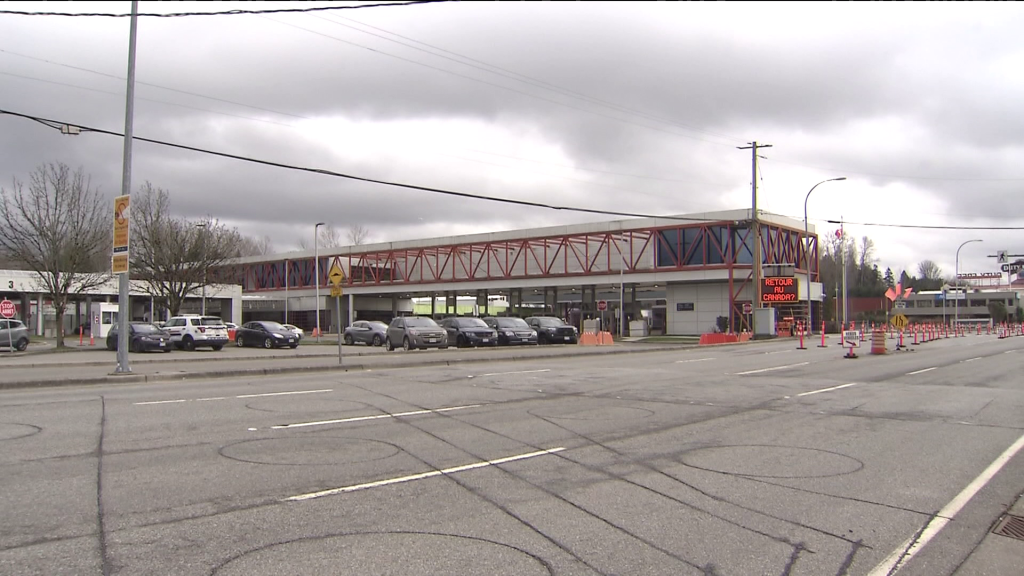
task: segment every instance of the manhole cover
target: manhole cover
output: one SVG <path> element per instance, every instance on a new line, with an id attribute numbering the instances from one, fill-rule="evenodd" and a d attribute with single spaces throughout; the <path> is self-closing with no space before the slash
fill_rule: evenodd
<path id="1" fill-rule="evenodd" d="M 1024 540 L 1024 517 L 1016 516 L 1007 514 L 998 522 L 992 532 L 1001 535 L 1021 540 Z"/>

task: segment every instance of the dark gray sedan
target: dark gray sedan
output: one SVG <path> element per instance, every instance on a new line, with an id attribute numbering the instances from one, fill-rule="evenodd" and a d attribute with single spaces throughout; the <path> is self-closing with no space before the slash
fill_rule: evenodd
<path id="1" fill-rule="evenodd" d="M 356 343 L 362 343 L 375 346 L 382 346 L 385 340 L 388 327 L 386 323 L 378 321 L 354 321 L 352 325 L 346 328 L 343 333 L 343 340 L 346 345 L 352 345 Z"/>
<path id="2" fill-rule="evenodd" d="M 394 350 L 398 345 L 407 351 L 422 348 L 437 348 L 446 349 L 448 345 L 448 332 L 442 328 L 431 318 L 410 316 L 394 318 L 386 331 L 385 346 L 388 351 Z"/>
<path id="3" fill-rule="evenodd" d="M 287 346 L 293 349 L 299 346 L 299 337 L 293 331 L 289 330 L 279 323 L 271 321 L 253 321 L 244 324 L 236 330 L 235 342 L 238 347 L 251 346 L 257 346 L 269 349 Z"/>
<path id="4" fill-rule="evenodd" d="M 173 347 L 170 341 L 170 334 L 154 324 L 146 323 L 130 322 L 129 327 L 129 351 L 135 353 L 153 351 L 170 352 Z M 106 349 L 113 351 L 118 349 L 119 338 L 118 325 L 114 324 L 109 331 L 106 340 Z"/>
<path id="5" fill-rule="evenodd" d="M 513 317 L 487 317 L 482 320 L 497 332 L 498 345 L 538 345 L 538 334 L 526 321 L 521 318 Z"/>

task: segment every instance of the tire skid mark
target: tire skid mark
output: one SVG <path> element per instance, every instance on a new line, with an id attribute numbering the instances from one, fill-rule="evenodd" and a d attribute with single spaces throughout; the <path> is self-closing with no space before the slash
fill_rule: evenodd
<path id="1" fill-rule="evenodd" d="M 96 495 L 97 517 L 99 548 L 102 571 L 103 576 L 110 576 L 114 571 L 108 551 L 106 538 L 107 536 L 103 495 L 103 462 L 106 419 L 105 406 L 105 399 L 103 395 L 99 396 L 100 406 L 99 436 L 95 453 L 97 463 L 96 488 Z"/>

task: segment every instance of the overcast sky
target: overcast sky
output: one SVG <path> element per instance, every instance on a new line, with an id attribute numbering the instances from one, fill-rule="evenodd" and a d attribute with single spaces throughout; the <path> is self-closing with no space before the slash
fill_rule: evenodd
<path id="1" fill-rule="evenodd" d="M 807 190 L 824 179 L 846 176 L 848 181 L 821 184 L 809 198 L 808 216 L 821 235 L 836 231 L 826 220 L 845 218 L 847 233 L 874 239 L 879 267 L 917 274 L 917 262 L 930 258 L 951 277 L 958 245 L 976 237 L 960 251 L 960 272 L 997 272 L 996 250 L 1024 255 L 1024 43 L 1024 6 L 1016 3 L 500 3 L 452 2 L 293 14 L 139 17 L 134 135 L 264 160 L 434 188 L 569 206 L 657 215 L 750 208 L 751 157 L 747 142 L 763 142 L 758 208 L 802 220 Z M 134 144 L 133 190 L 146 181 L 170 191 L 172 211 L 191 218 L 211 216 L 252 236 L 270 235 L 275 251 L 295 250 L 321 220 L 343 231 L 360 224 L 379 242 L 615 219 L 608 217 L 468 200 L 255 164 L 146 143 Z M 120 132 L 124 127 L 129 18 L 0 15 L 0 109 Z M 63 162 L 83 169 L 109 198 L 121 193 L 122 140 L 95 133 L 69 137 L 30 120 L 0 114 L 0 185 L 7 188 L 45 162 Z M 360 5 L 352 2 L 140 3 L 140 13 L 156 13 Z M 130 13 L 130 1 L 98 3 L 1 2 L 0 11 Z M 931 230 L 912 226 L 1010 227 L 1014 230 Z"/>

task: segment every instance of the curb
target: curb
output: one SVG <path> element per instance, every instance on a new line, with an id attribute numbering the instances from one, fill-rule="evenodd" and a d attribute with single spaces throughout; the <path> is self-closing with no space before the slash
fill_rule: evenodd
<path id="1" fill-rule="evenodd" d="M 678 350 L 697 349 L 695 345 L 667 346 L 656 349 L 635 350 L 621 349 L 590 353 L 582 353 L 572 350 L 538 356 L 517 355 L 501 358 L 488 357 L 449 359 L 426 359 L 391 365 L 377 365 L 364 362 L 334 366 L 300 366 L 182 372 L 171 374 L 111 374 L 103 376 L 62 379 L 58 381 L 38 380 L 0 382 L 0 390 L 35 388 L 46 388 L 106 384 L 132 384 L 252 376 L 256 377 L 300 373 L 323 372 L 340 372 L 401 369 L 443 365 L 450 366 L 499 361 L 516 361 L 588 356 L 598 354 L 628 354 L 651 353 Z M 55 365 L 49 364 L 42 366 L 51 367 Z"/>

